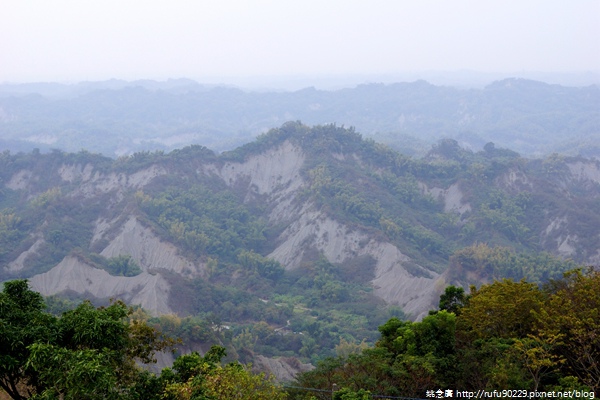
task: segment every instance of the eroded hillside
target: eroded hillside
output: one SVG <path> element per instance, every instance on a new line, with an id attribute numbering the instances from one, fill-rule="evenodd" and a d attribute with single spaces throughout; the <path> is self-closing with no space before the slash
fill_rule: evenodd
<path id="1" fill-rule="evenodd" d="M 375 337 L 376 327 L 394 313 L 418 319 L 436 306 L 439 295 L 446 285 L 484 282 L 503 276 L 541 281 L 557 276 L 574 263 L 559 261 L 566 257 L 583 264 L 600 264 L 600 162 L 558 156 L 532 161 L 489 143 L 481 153 L 471 153 L 450 140 L 440 142 L 422 161 L 405 157 L 350 130 L 334 126 L 309 127 L 290 122 L 240 149 L 219 155 L 197 145 L 168 153 L 141 153 L 114 161 L 91 153 L 1 154 L 0 268 L 3 279 L 29 277 L 32 288 L 46 295 L 62 294 L 72 297 L 89 297 L 104 301 L 116 297 L 141 306 L 151 314 L 210 315 L 228 326 L 254 326 L 265 323 L 263 335 L 236 330 L 238 347 L 275 355 L 287 351 L 308 357 L 333 351 L 342 336 L 356 340 Z M 492 264 L 481 261 L 481 254 L 493 253 L 498 247 L 507 251 L 506 260 L 526 254 L 528 268 L 502 261 Z M 254 342 L 243 342 L 244 332 L 254 337 Z"/>

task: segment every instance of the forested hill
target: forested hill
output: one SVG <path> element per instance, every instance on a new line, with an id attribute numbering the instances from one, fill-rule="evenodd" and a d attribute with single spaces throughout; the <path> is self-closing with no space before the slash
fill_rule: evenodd
<path id="1" fill-rule="evenodd" d="M 244 146 L 220 155 L 197 145 L 170 152 L 140 153 L 115 160 L 83 151 L 76 153 L 0 153 L 0 270 L 2 280 L 29 277 L 32 288 L 46 295 L 60 294 L 98 299 L 121 298 L 132 304 L 139 304 L 154 315 L 179 313 L 169 328 L 200 343 L 215 339 L 226 342 L 242 357 L 293 355 L 309 361 L 332 353 L 342 338 L 347 341 L 376 340 L 378 327 L 391 316 L 420 318 L 437 305 L 440 293 L 451 283 L 463 286 L 505 278 L 541 283 L 581 264 L 600 264 L 600 162 L 588 159 L 554 156 L 533 161 L 488 142 L 480 152 L 465 150 L 452 140 L 439 141 L 422 160 L 404 156 L 377 142 L 363 139 L 356 131 L 331 125 L 309 127 L 300 123 L 287 123 Z M 233 329 L 226 334 L 197 321 L 209 321 Z"/>
<path id="2" fill-rule="evenodd" d="M 199 142 L 216 151 L 230 150 L 252 140 L 259 134 L 290 120 L 300 120 L 310 125 L 334 123 L 354 127 L 363 134 L 390 145 L 406 154 L 420 155 L 441 138 L 455 138 L 464 146 L 479 150 L 486 142 L 493 141 L 501 147 L 508 147 L 526 156 L 541 156 L 554 153 L 600 157 L 600 90 L 598 86 L 568 87 L 521 79 L 507 79 L 490 84 L 485 88 L 468 90 L 432 85 L 424 81 L 390 84 L 367 84 L 349 89 L 326 91 L 309 88 L 293 92 L 249 92 L 227 87 L 202 86 L 190 80 L 120 82 L 116 81 L 84 83 L 72 86 L 55 84 L 0 85 L 0 146 L 16 151 L 47 150 L 54 148 L 72 152 L 83 149 L 110 156 L 127 155 L 137 151 L 171 150 Z"/>

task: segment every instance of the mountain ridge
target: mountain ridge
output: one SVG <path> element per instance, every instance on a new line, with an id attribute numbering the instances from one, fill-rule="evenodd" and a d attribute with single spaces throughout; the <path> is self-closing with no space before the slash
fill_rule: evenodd
<path id="1" fill-rule="evenodd" d="M 555 152 L 598 157 L 598 150 L 594 143 L 600 129 L 600 90 L 597 85 L 582 87 L 570 87 L 514 78 L 495 82 L 481 89 L 462 89 L 446 86 L 436 86 L 423 81 L 382 84 L 371 83 L 333 91 L 306 89 L 290 92 L 246 92 L 232 87 L 205 87 L 185 80 L 152 84 L 147 82 L 109 83 L 105 86 L 90 83 L 87 89 L 71 98 L 52 98 L 39 95 L 19 96 L 0 90 L 0 129 L 4 132 L 2 146 L 13 150 L 29 150 L 36 147 L 46 151 L 55 148 L 74 153 L 82 148 L 115 157 L 142 151 L 171 150 L 199 142 L 219 152 L 230 150 L 253 140 L 256 136 L 291 120 L 300 120 L 309 125 L 336 123 L 356 127 L 359 131 L 408 154 L 424 154 L 431 143 L 443 138 L 453 138 L 472 149 L 478 149 L 491 140 L 503 147 L 510 147 L 523 155 L 540 157 Z M 98 135 L 109 140 L 97 140 Z"/>
<path id="2" fill-rule="evenodd" d="M 434 306 L 441 287 L 446 284 L 443 272 L 450 253 L 442 248 L 432 251 L 422 249 L 428 256 L 415 259 L 414 245 L 438 248 L 442 236 L 426 226 L 400 226 L 384 214 L 376 215 L 383 206 L 365 197 L 370 193 L 352 192 L 351 180 L 344 183 L 329 176 L 337 167 L 342 174 L 353 175 L 343 165 L 353 165 L 360 188 L 360 181 L 385 195 L 386 191 L 375 179 L 393 179 L 388 174 L 395 169 L 407 175 L 404 189 L 407 200 L 413 198 L 454 221 L 454 229 L 465 230 L 475 206 L 461 187 L 461 180 L 454 178 L 444 184 L 426 176 L 437 170 L 458 168 L 455 159 L 471 154 L 451 142 L 439 145 L 428 157 L 436 162 L 417 162 L 386 149 L 374 142 L 365 141 L 352 130 L 330 126 L 312 128 L 296 123 L 289 123 L 248 145 L 218 157 L 201 148 L 190 148 L 167 155 L 140 155 L 143 167 L 127 171 L 101 172 L 91 164 L 61 163 L 52 171 L 63 187 L 55 190 L 55 196 L 65 196 L 76 202 L 84 202 L 107 196 L 115 208 L 113 218 L 94 216 L 87 246 L 107 258 L 127 254 L 140 264 L 144 273 L 163 270 L 189 277 L 207 277 L 206 260 L 186 258 L 171 239 L 156 236 L 157 225 L 131 202 L 132 193 L 142 196 L 147 187 L 174 174 L 179 169 L 179 179 L 200 179 L 219 180 L 220 184 L 238 193 L 242 203 L 260 202 L 266 208 L 261 217 L 271 226 L 280 226 L 265 256 L 277 260 L 287 271 L 299 268 L 316 252 L 335 264 L 342 265 L 357 257 L 370 257 L 374 262 L 373 293 L 390 304 L 398 304 L 415 318 Z M 557 215 L 539 231 L 540 243 L 556 255 L 571 257 L 579 253 L 588 255 L 580 261 L 591 263 L 600 262 L 600 253 L 594 255 L 592 248 L 581 253 L 581 239 L 575 232 L 563 231 L 569 224 L 569 216 Z M 558 188 L 569 191 L 568 185 L 580 183 L 588 186 L 587 192 L 597 196 L 600 179 L 600 166 L 593 160 L 578 159 L 571 162 L 554 160 L 560 170 Z M 541 164 L 514 158 L 512 167 L 496 167 L 504 170 L 492 182 L 511 191 L 533 190 L 534 186 L 528 172 L 521 164 Z M 27 169 L 18 169 L 5 180 L 4 187 L 15 193 L 30 191 L 26 197 L 31 202 L 40 201 L 33 186 L 44 178 Z M 22 254 L 37 254 L 49 239 L 40 225 L 32 234 L 29 247 L 7 263 L 5 274 L 22 273 L 26 262 Z M 406 170 L 420 168 L 434 168 L 416 179 Z M 183 168 L 168 158 L 179 156 L 193 169 Z M 330 214 L 333 206 L 350 210 L 347 214 Z M 514 226 L 505 229 L 511 235 L 511 229 L 525 229 L 516 221 L 510 221 Z M 59 292 L 57 287 L 41 290 L 45 295 Z M 393 191 L 380 201 L 395 201 Z M 185 156 L 186 152 L 200 152 L 201 157 Z M 173 311 L 163 307 L 149 310 L 155 312 Z M 414 212 L 406 218 L 418 224 Z M 117 204 L 127 204 L 127 196 L 130 202 L 122 211 Z M 319 162 L 318 157 L 328 160 L 329 166 Z M 404 203 L 398 202 L 398 206 L 412 209 Z M 399 242 L 389 239 L 399 234 Z M 406 255 L 403 246 L 414 253 Z M 34 277 L 31 282 L 36 286 L 39 279 Z"/>

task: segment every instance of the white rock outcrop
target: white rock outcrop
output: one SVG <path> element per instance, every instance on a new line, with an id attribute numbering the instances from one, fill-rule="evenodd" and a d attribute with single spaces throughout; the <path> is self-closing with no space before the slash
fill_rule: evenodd
<path id="1" fill-rule="evenodd" d="M 407 314 L 416 319 L 423 317 L 427 311 L 436 305 L 439 294 L 435 286 L 440 275 L 415 264 L 409 257 L 401 253 L 394 245 L 370 238 L 367 234 L 352 229 L 315 211 L 303 210 L 280 236 L 281 244 L 268 256 L 278 261 L 288 269 L 298 268 L 306 251 L 314 247 L 333 263 L 344 263 L 352 258 L 367 255 L 372 257 L 376 262 L 373 284 L 374 294 L 389 303 L 400 305 Z M 416 276 L 405 268 L 408 263 L 412 264 L 412 269 L 419 272 Z"/>
<path id="2" fill-rule="evenodd" d="M 6 183 L 6 187 L 13 190 L 20 190 L 28 188 L 33 177 L 33 173 L 28 170 L 21 170 L 13 175 L 10 180 Z"/>
<path id="3" fill-rule="evenodd" d="M 576 180 L 585 181 L 585 180 L 597 183 L 600 183 L 600 162 L 590 160 L 585 162 L 581 161 L 571 163 L 567 163 L 567 167 L 568 167 L 572 175 Z"/>
<path id="4" fill-rule="evenodd" d="M 373 283 L 375 295 L 390 303 L 400 305 L 406 313 L 416 318 L 422 317 L 424 312 L 437 304 L 438 293 L 434 289 L 439 274 L 411 263 L 417 270 L 421 270 L 419 276 L 415 276 L 406 270 L 405 264 L 411 262 L 410 258 L 404 255 L 393 245 L 371 239 L 366 233 L 351 229 L 316 210 L 312 204 L 297 205 L 293 200 L 305 183 L 300 174 L 305 158 L 301 148 L 286 140 L 282 145 L 257 156 L 253 156 L 241 163 L 226 163 L 220 169 L 213 167 L 203 171 L 207 174 L 217 174 L 230 186 L 245 184 L 249 189 L 249 193 L 268 196 L 267 201 L 274 206 L 269 216 L 272 221 L 287 221 L 289 224 L 278 239 L 279 246 L 268 256 L 280 262 L 287 269 L 297 268 L 304 258 L 306 252 L 315 249 L 323 254 L 332 263 L 343 263 L 355 257 L 368 255 L 376 259 L 375 276 Z M 463 213 L 470 210 L 470 205 L 462 203 L 462 193 L 457 185 L 453 185 L 443 193 L 449 211 Z"/>
<path id="5" fill-rule="evenodd" d="M 200 263 L 195 264 L 178 254 L 178 249 L 173 244 L 160 240 L 151 230 L 140 223 L 137 218 L 132 216 L 123 225 L 120 231 L 100 253 L 103 256 L 109 258 L 121 255 L 129 255 L 139 264 L 143 271 L 148 272 L 163 270 L 171 271 L 187 277 L 205 276 L 205 265 Z M 98 228 L 94 237 L 98 240 L 102 237 L 102 230 L 111 225 L 103 221 L 99 221 L 97 225 Z"/>
<path id="6" fill-rule="evenodd" d="M 73 165 L 63 165 L 59 168 L 58 172 L 62 180 L 71 183 L 77 181 L 88 181 L 92 178 L 93 168 L 92 164 L 87 164 L 84 166 L 80 164 Z"/>
<path id="7" fill-rule="evenodd" d="M 253 370 L 257 372 L 265 372 L 275 377 L 276 381 L 281 382 L 288 382 L 293 381 L 298 373 L 310 371 L 315 367 L 311 364 L 305 364 L 301 363 L 296 359 L 288 359 L 280 357 L 273 357 L 269 358 L 261 355 L 257 355 L 254 360 Z"/>
<path id="8" fill-rule="evenodd" d="M 420 187 L 423 193 L 431 195 L 434 199 L 443 201 L 444 205 L 444 211 L 448 213 L 449 212 L 460 214 L 462 215 L 466 212 L 471 211 L 472 207 L 469 203 L 464 202 L 464 195 L 458 184 L 452 184 L 446 189 L 432 187 L 434 188 L 428 188 L 424 183 L 420 183 Z"/>
<path id="9" fill-rule="evenodd" d="M 74 197 L 90 198 L 112 192 L 119 193 L 127 189 L 132 189 L 136 190 L 142 188 L 154 179 L 167 173 L 166 169 L 162 166 L 158 165 L 153 165 L 145 169 L 130 174 L 113 172 L 104 174 L 98 171 L 94 172 L 87 167 L 81 169 L 76 166 L 63 166 L 61 170 L 61 175 L 62 179 L 68 181 L 74 180 L 79 180 L 79 187 L 69 194 Z"/>
<path id="10" fill-rule="evenodd" d="M 249 157 L 245 162 L 228 162 L 220 167 L 213 165 L 205 167 L 201 173 L 208 174 L 214 174 L 218 176 L 228 185 L 232 187 L 240 185 L 244 185 L 247 189 L 247 197 L 254 195 L 267 195 L 269 203 L 275 206 L 270 215 L 270 219 L 279 221 L 285 219 L 291 205 L 291 201 L 296 192 L 305 184 L 300 173 L 305 160 L 305 156 L 301 148 L 286 141 L 279 146 L 262 154 Z"/>
<path id="11" fill-rule="evenodd" d="M 6 271 L 14 273 L 23 270 L 25 267 L 25 263 L 28 257 L 35 255 L 45 242 L 45 241 L 41 235 L 34 235 L 35 241 L 27 250 L 23 252 L 14 260 L 8 263 L 7 267 L 5 267 Z"/>
<path id="12" fill-rule="evenodd" d="M 152 274 L 145 272 L 133 277 L 112 276 L 108 272 L 94 267 L 73 256 L 67 256 L 56 266 L 49 271 L 35 276 L 29 279 L 31 288 L 46 296 L 67 292 L 72 292 L 82 295 L 101 299 L 120 298 L 132 305 L 140 305 L 154 315 L 173 312 L 168 303 L 169 293 L 171 289 L 169 283 L 159 274 Z"/>

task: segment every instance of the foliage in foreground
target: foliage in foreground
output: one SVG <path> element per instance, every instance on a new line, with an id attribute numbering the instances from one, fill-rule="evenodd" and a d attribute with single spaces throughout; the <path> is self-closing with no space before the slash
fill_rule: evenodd
<path id="1" fill-rule="evenodd" d="M 451 388 L 460 390 L 499 389 L 515 388 L 533 390 L 600 390 L 600 271 L 591 269 L 567 272 L 561 280 L 552 281 L 541 289 L 536 285 L 525 281 L 515 282 L 511 280 L 496 281 L 478 288 L 472 287 L 469 296 L 460 288 L 450 286 L 441 298 L 440 311 L 432 312 L 420 322 L 401 321 L 393 318 L 379 328 L 381 337 L 374 347 L 344 358 L 329 358 L 321 362 L 315 370 L 298 375 L 297 386 L 330 390 L 334 383 L 351 391 L 367 390 L 377 395 L 422 397 L 429 388 Z M 305 399 L 306 391 L 291 391 L 292 398 Z M 322 392 L 312 396 L 327 399 L 332 395 Z"/>
<path id="2" fill-rule="evenodd" d="M 503 280 L 472 289 L 467 296 L 461 288 L 449 287 L 440 298 L 440 311 L 433 311 L 420 322 L 401 321 L 395 317 L 379 327 L 380 338 L 374 347 L 357 349 L 337 358 L 326 358 L 314 370 L 299 375 L 293 387 L 284 391 L 265 375 L 252 374 L 249 367 L 235 362 L 222 366 L 225 348 L 215 345 L 203 356 L 193 353 L 178 357 L 171 368 L 165 368 L 159 376 L 138 368 L 136 361 L 148 363 L 153 361 L 154 353 L 173 346 L 174 341 L 162 335 L 120 302 L 96 309 L 87 301 L 57 317 L 46 312 L 43 297 L 29 289 L 25 280 L 6 282 L 0 297 L 0 386 L 12 399 L 185 399 L 320 399 L 367 399 L 375 395 L 420 397 L 427 390 L 438 387 L 465 390 L 517 388 L 531 390 L 600 390 L 600 271 L 591 269 L 571 271 L 542 287 L 524 281 Z M 333 383 L 339 389 L 332 394 Z"/>
<path id="3" fill-rule="evenodd" d="M 224 347 L 214 346 L 203 358 L 197 353 L 178 357 L 172 368 L 166 368 L 158 377 L 140 368 L 137 363 L 153 363 L 155 353 L 173 347 L 175 341 L 162 335 L 144 321 L 136 318 L 135 313 L 122 302 L 118 301 L 107 307 L 96 308 L 87 301 L 57 317 L 45 311 L 45 304 L 41 295 L 29 289 L 26 279 L 6 282 L 0 296 L 0 388 L 13 399 L 146 399 L 231 399 L 234 393 L 240 399 L 283 399 L 284 395 L 265 375 L 253 375 L 245 366 L 235 363 L 221 367 L 220 362 L 225 353 Z"/>

